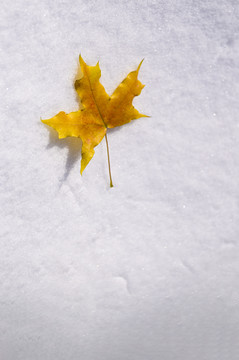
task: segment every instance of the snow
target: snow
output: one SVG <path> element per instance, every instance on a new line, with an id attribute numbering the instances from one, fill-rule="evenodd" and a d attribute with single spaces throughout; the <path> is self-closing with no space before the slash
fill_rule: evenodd
<path id="1" fill-rule="evenodd" d="M 0 188 L 1 209 L 0 244 L 0 360 L 160 360 L 237 360 L 239 356 L 239 293 L 238 288 L 239 266 L 238 258 L 239 246 L 239 119 L 239 3 L 233 0 L 168 0 L 126 0 L 32 1 L 17 0 L 1 3 L 0 88 L 1 97 Z M 134 104 L 139 111 L 151 115 L 109 132 L 109 141 L 114 188 L 109 188 L 106 148 L 104 141 L 98 146 L 94 157 L 81 177 L 80 172 L 81 142 L 77 139 L 58 140 L 56 133 L 40 122 L 40 118 L 49 118 L 62 110 L 68 112 L 78 110 L 78 102 L 73 86 L 80 52 L 88 64 L 93 65 L 99 60 L 102 72 L 102 82 L 109 93 L 145 58 L 138 77 L 146 86 Z"/>

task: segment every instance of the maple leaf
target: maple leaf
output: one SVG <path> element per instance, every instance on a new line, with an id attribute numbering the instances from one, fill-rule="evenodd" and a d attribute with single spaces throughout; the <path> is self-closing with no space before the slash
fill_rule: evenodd
<path id="1" fill-rule="evenodd" d="M 98 145 L 105 136 L 106 141 L 108 158 L 110 181 L 110 186 L 113 187 L 110 168 L 109 151 L 107 136 L 107 128 L 112 128 L 123 125 L 134 119 L 149 116 L 141 114 L 133 107 L 132 102 L 135 96 L 139 95 L 144 86 L 138 79 L 138 73 L 143 60 L 140 63 L 137 69 L 131 72 L 127 76 L 116 89 L 111 96 L 107 94 L 103 86 L 99 81 L 101 75 L 101 71 L 99 66 L 99 62 L 94 66 L 88 66 L 80 55 L 79 59 L 81 70 L 84 76 L 80 79 L 75 81 L 75 88 L 81 100 L 82 109 L 68 114 L 62 111 L 50 119 L 41 121 L 53 128 L 58 132 L 60 139 L 70 136 L 82 138 L 82 144 L 81 175 L 84 170 L 94 155 L 94 147 Z"/>

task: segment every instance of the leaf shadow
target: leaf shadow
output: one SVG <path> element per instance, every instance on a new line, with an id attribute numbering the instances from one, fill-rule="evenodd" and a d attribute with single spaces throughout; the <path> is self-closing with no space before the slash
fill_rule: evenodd
<path id="1" fill-rule="evenodd" d="M 113 128 L 108 128 L 107 131 L 109 135 L 110 133 L 113 134 L 118 132 L 121 131 L 122 127 L 123 126 L 117 126 Z M 130 122 L 125 124 L 124 126 L 126 126 L 131 127 L 133 124 L 134 120 Z"/>
<path id="2" fill-rule="evenodd" d="M 118 127 L 112 128 L 108 128 L 107 130 L 107 134 L 113 134 L 121 130 L 119 126 Z"/>
<path id="3" fill-rule="evenodd" d="M 72 137 L 68 137 L 63 139 L 59 139 L 57 133 L 53 129 L 49 128 L 48 127 L 49 133 L 49 141 L 47 147 L 46 145 L 46 149 L 50 149 L 56 146 L 59 148 L 68 148 L 68 153 L 66 162 L 65 167 L 65 171 L 60 181 L 60 188 L 62 185 L 67 179 L 71 171 L 76 163 L 81 157 L 82 142 L 80 138 Z M 80 173 L 80 168 L 79 171 Z"/>

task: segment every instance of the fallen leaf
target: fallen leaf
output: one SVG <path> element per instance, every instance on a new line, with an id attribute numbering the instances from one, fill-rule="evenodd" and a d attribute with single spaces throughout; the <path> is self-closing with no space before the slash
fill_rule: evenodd
<path id="1" fill-rule="evenodd" d="M 106 141 L 109 167 L 110 182 L 110 186 L 113 187 L 110 168 L 108 141 L 106 133 L 108 128 L 112 128 L 123 125 L 134 119 L 149 116 L 141 114 L 133 107 L 132 102 L 135 96 L 139 95 L 144 86 L 138 79 L 138 73 L 143 60 L 140 63 L 138 67 L 135 71 L 130 72 L 113 93 L 111 97 L 107 94 L 103 86 L 99 81 L 101 75 L 101 71 L 99 66 L 99 62 L 94 66 L 88 66 L 80 55 L 79 59 L 81 70 L 83 74 L 82 78 L 75 81 L 75 88 L 81 100 L 82 108 L 81 110 L 67 114 L 62 111 L 50 119 L 41 121 L 53 128 L 58 132 L 60 139 L 70 136 L 81 138 L 83 144 L 82 147 L 81 172 L 82 173 L 94 155 L 94 147 L 98 145 L 105 136 Z"/>

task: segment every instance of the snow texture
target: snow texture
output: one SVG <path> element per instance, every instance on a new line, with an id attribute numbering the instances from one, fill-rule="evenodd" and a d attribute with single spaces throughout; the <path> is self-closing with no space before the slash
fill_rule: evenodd
<path id="1" fill-rule="evenodd" d="M 239 5 L 238 0 L 120 0 L 49 0 L 15 0 L 2 2 L 0 10 L 0 90 L 1 94 L 0 191 L 1 204 L 0 247 L 0 360 L 239 360 L 239 186 Z M 134 103 L 138 111 L 152 115 L 108 132 L 114 188 L 109 187 L 105 140 L 96 148 L 96 154 L 81 177 L 80 172 L 81 140 L 72 138 L 59 140 L 55 131 L 40 123 L 40 118 L 50 118 L 61 110 L 68 112 L 78 110 L 78 100 L 73 86 L 80 52 L 88 64 L 93 65 L 99 60 L 102 72 L 102 82 L 109 93 L 145 58 L 138 77 L 146 86 Z"/>

